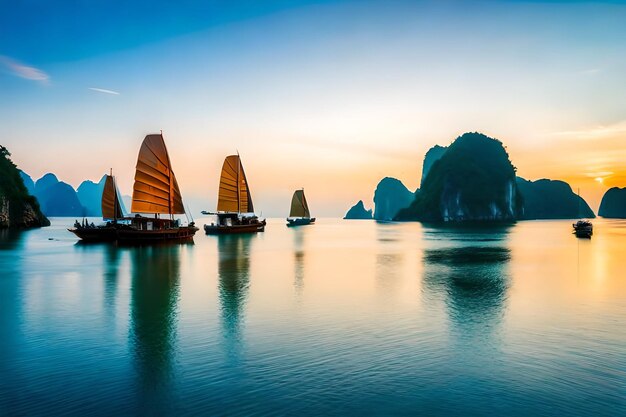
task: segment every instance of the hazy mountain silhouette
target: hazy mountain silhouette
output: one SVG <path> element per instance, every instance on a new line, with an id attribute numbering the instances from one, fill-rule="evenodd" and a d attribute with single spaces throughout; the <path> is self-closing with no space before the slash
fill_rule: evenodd
<path id="1" fill-rule="evenodd" d="M 372 220 L 372 210 L 365 210 L 364 204 L 362 200 L 359 200 L 359 202 L 349 209 L 343 219 L 365 219 Z"/>
<path id="2" fill-rule="evenodd" d="M 6 148 L 0 145 L 0 228 L 15 227 L 35 227 L 48 226 L 51 222 L 42 214 L 37 198 L 30 194 L 17 167 L 10 159 L 10 154 Z"/>
<path id="3" fill-rule="evenodd" d="M 626 218 L 626 188 L 613 187 L 606 192 L 603 197 L 601 203 L 598 214 L 603 217 L 610 218 Z"/>
<path id="4" fill-rule="evenodd" d="M 514 168 L 504 147 L 500 141 L 478 133 L 465 133 L 454 141 L 440 158 L 434 162 L 428 171 L 422 187 L 411 205 L 397 214 L 396 220 L 445 221 L 508 221 L 517 219 L 522 202 L 517 190 Z"/>
<path id="5" fill-rule="evenodd" d="M 59 181 L 54 174 L 48 173 L 35 182 L 35 194 L 41 205 L 42 211 L 48 216 L 54 217 L 73 216 L 79 217 L 84 215 L 84 209 L 77 197 L 76 191 L 69 184 Z"/>
<path id="6" fill-rule="evenodd" d="M 527 220 L 538 219 L 569 219 L 585 217 L 586 218 L 594 218 L 595 216 L 592 210 L 584 200 L 572 191 L 570 185 L 565 182 L 556 180 L 542 179 L 535 181 L 528 181 L 518 176 L 516 179 L 517 186 L 523 200 L 523 209 L 519 218 Z"/>
<path id="7" fill-rule="evenodd" d="M 374 210 L 374 219 L 379 220 L 392 220 L 400 210 L 409 206 L 415 198 L 415 194 L 406 188 L 400 180 L 389 177 L 384 177 L 378 184 L 375 191 L 374 198 L 375 209 Z"/>
<path id="8" fill-rule="evenodd" d="M 39 200 L 42 212 L 48 216 L 69 217 L 99 217 L 102 215 L 101 206 L 101 201 L 102 193 L 107 175 L 103 175 L 98 183 L 88 180 L 83 181 L 76 191 L 71 185 L 61 181 L 52 173 L 48 173 L 34 183 L 30 176 L 22 171 L 18 171 L 21 177 L 27 190 Z M 129 198 L 124 195 L 124 199 Z"/>
<path id="9" fill-rule="evenodd" d="M 102 213 L 101 202 L 104 186 L 106 179 L 106 175 L 103 175 L 99 182 L 95 183 L 90 180 L 86 180 L 81 183 L 77 190 L 77 196 L 84 209 L 85 216 L 96 217 L 101 217 Z"/>

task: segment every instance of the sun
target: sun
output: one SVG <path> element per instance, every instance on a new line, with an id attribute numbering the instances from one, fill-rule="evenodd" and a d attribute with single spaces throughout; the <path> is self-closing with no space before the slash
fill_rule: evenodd
<path id="1" fill-rule="evenodd" d="M 597 182 L 600 184 L 603 184 L 604 178 L 600 177 L 596 177 L 595 180 Z"/>

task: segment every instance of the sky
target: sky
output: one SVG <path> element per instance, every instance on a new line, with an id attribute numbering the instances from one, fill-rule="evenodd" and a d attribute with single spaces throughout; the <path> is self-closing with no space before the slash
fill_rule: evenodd
<path id="1" fill-rule="evenodd" d="M 225 156 L 240 152 L 257 209 L 267 216 L 286 216 L 293 191 L 304 186 L 313 216 L 341 216 L 361 198 L 370 208 L 376 183 L 386 175 L 400 179 L 411 191 L 419 186 L 423 156 L 434 144 L 447 145 L 464 132 L 478 131 L 503 141 L 521 177 L 533 180 L 544 178 L 565 180 L 597 210 L 603 193 L 612 186 L 626 186 L 626 6 L 625 2 L 550 1 L 245 1 L 237 2 L 76 0 L 68 1 L 23 0 L 16 2 L 0 0 L 0 143 L 10 149 L 14 162 L 36 180 L 49 171 L 76 188 L 85 179 L 97 180 L 112 167 L 122 192 L 130 195 L 138 150 L 145 135 L 162 129 L 182 194 L 193 212 L 215 209 L 220 169 Z"/>

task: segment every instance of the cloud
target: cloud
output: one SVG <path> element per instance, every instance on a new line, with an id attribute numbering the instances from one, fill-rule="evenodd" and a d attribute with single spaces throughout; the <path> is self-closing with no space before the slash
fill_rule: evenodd
<path id="1" fill-rule="evenodd" d="M 94 87 L 89 87 L 88 89 L 92 91 L 113 95 L 120 95 L 120 93 L 119 92 L 107 89 L 98 88 Z"/>
<path id="2" fill-rule="evenodd" d="M 48 74 L 41 70 L 24 64 L 16 60 L 6 56 L 0 55 L 0 65 L 14 75 L 25 79 L 37 81 L 46 84 L 49 82 L 50 78 Z"/>
<path id="3" fill-rule="evenodd" d="M 591 140 L 619 137 L 621 139 L 626 133 L 626 121 L 621 121 L 610 125 L 605 125 L 591 126 L 583 129 L 577 130 L 553 132 L 549 136 L 566 139 Z"/>

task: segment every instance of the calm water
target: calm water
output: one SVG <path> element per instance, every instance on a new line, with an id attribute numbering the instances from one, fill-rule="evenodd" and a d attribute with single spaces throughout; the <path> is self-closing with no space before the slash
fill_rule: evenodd
<path id="1" fill-rule="evenodd" d="M 288 230 L 281 220 L 270 220 L 265 234 L 245 237 L 209 237 L 199 233 L 193 245 L 121 249 L 108 245 L 81 245 L 64 229 L 73 219 L 54 219 L 52 227 L 14 235 L 3 233 L 0 241 L 0 415 L 192 415 L 305 414 L 506 415 L 626 415 L 626 222 L 596 220 L 596 234 L 591 241 L 573 238 L 568 221 L 523 222 L 509 228 L 473 229 L 431 228 L 417 224 L 381 224 L 365 221 L 318 220 L 317 225 Z"/>

